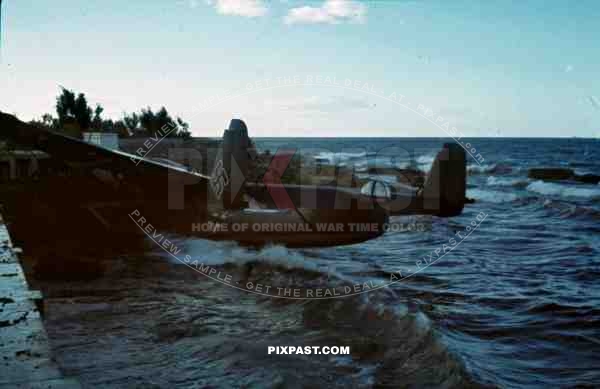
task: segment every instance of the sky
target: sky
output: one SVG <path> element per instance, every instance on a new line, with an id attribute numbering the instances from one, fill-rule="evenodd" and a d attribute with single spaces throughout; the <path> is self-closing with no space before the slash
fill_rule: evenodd
<path id="1" fill-rule="evenodd" d="M 445 128 L 454 128 L 463 136 L 494 137 L 600 137 L 600 1 L 503 1 L 301 0 L 107 0 L 103 1 L 33 0 L 29 1 L 3 0 L 2 5 L 2 37 L 0 72 L 0 109 L 26 121 L 54 111 L 55 100 L 61 86 L 85 94 L 91 104 L 99 103 L 105 108 L 104 115 L 117 120 L 123 113 L 164 106 L 188 122 L 194 136 L 219 137 L 231 118 L 242 118 L 248 125 L 251 136 L 388 136 L 393 137 L 446 136 Z"/>

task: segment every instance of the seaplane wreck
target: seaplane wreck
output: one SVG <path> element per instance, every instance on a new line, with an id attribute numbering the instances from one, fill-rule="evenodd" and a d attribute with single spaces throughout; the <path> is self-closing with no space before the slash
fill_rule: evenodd
<path id="1" fill-rule="evenodd" d="M 0 112 L 0 136 L 20 148 L 42 151 L 49 156 L 47 160 L 36 162 L 40 169 L 33 179 L 12 180 L 3 184 L 0 200 L 4 203 L 6 215 L 17 239 L 36 230 L 38 237 L 49 235 L 44 243 L 53 244 L 59 239 L 70 241 L 104 239 L 105 246 L 125 236 L 143 236 L 145 226 L 150 225 L 156 230 L 180 235 L 190 235 L 207 239 L 236 241 L 243 245 L 260 246 L 267 244 L 280 244 L 293 247 L 330 246 L 357 243 L 383 235 L 389 216 L 422 214 L 449 217 L 461 214 L 466 201 L 466 159 L 464 150 L 458 144 L 446 144 L 438 154 L 421 187 L 395 186 L 393 196 L 374 182 L 362 188 L 332 184 L 324 185 L 283 184 L 280 179 L 289 157 L 275 154 L 262 180 L 249 182 L 248 178 L 252 158 L 247 128 L 243 121 L 234 119 L 225 131 L 219 154 L 211 169 L 207 165 L 197 169 L 108 149 L 22 122 L 13 116 Z M 199 151 L 197 159 L 208 162 L 210 156 L 208 151 Z"/>

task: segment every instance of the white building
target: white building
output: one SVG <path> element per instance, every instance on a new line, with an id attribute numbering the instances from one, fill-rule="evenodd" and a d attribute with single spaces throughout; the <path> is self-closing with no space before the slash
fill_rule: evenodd
<path id="1" fill-rule="evenodd" d="M 119 149 L 119 138 L 117 133 L 88 132 L 82 132 L 83 140 L 89 143 L 93 144 L 107 148 L 117 150 Z"/>

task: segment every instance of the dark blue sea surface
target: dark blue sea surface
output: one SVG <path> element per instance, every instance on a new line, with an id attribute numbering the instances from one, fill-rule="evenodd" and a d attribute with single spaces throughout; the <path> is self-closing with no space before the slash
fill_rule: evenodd
<path id="1" fill-rule="evenodd" d="M 347 247 L 314 250 L 314 254 L 324 261 L 339 263 L 337 271 L 347 275 L 369 274 L 369 270 L 386 271 L 414 267 L 415 261 L 428 256 L 459 229 L 463 229 L 482 211 L 488 215 L 478 228 L 456 248 L 418 274 L 391 287 L 400 302 L 417 306 L 432 322 L 446 344 L 460 358 L 477 381 L 503 387 L 566 387 L 578 385 L 600 386 L 600 185 L 546 182 L 527 178 L 528 169 L 535 167 L 561 167 L 573 169 L 577 174 L 600 173 L 600 139 L 526 139 L 480 138 L 459 140 L 470 150 L 467 196 L 477 201 L 466 207 L 463 215 L 448 220 L 433 218 L 430 231 L 389 232 L 379 239 Z M 325 157 L 328 150 L 337 154 L 336 163 L 360 166 L 364 160 L 402 167 L 414 165 L 426 170 L 441 146 L 454 139 L 431 138 L 289 139 L 256 139 L 257 148 L 274 151 L 281 147 L 295 147 L 301 150 L 318 149 L 317 153 Z M 400 155 L 405 159 L 385 158 Z"/>

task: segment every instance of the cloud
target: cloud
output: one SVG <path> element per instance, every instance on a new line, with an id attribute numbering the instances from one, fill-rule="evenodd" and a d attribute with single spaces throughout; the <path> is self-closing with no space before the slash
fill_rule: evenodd
<path id="1" fill-rule="evenodd" d="M 600 99 L 599 99 L 595 96 L 591 95 L 593 96 L 588 96 L 588 100 L 589 102 L 594 108 L 599 109 L 600 109 Z"/>
<path id="2" fill-rule="evenodd" d="M 231 15 L 249 17 L 251 18 L 263 16 L 268 12 L 268 9 L 262 0 L 206 0 L 207 4 L 214 7 L 219 14 L 226 15 Z"/>
<path id="3" fill-rule="evenodd" d="M 574 69 L 572 65 L 569 64 L 564 67 L 564 72 L 567 73 L 571 72 Z"/>
<path id="4" fill-rule="evenodd" d="M 298 7 L 290 9 L 284 19 L 284 23 L 289 24 L 317 24 L 321 23 L 328 24 L 337 24 L 346 22 L 353 23 L 364 23 L 366 20 L 367 6 L 359 1 L 349 0 L 326 0 L 320 7 L 306 6 Z"/>

